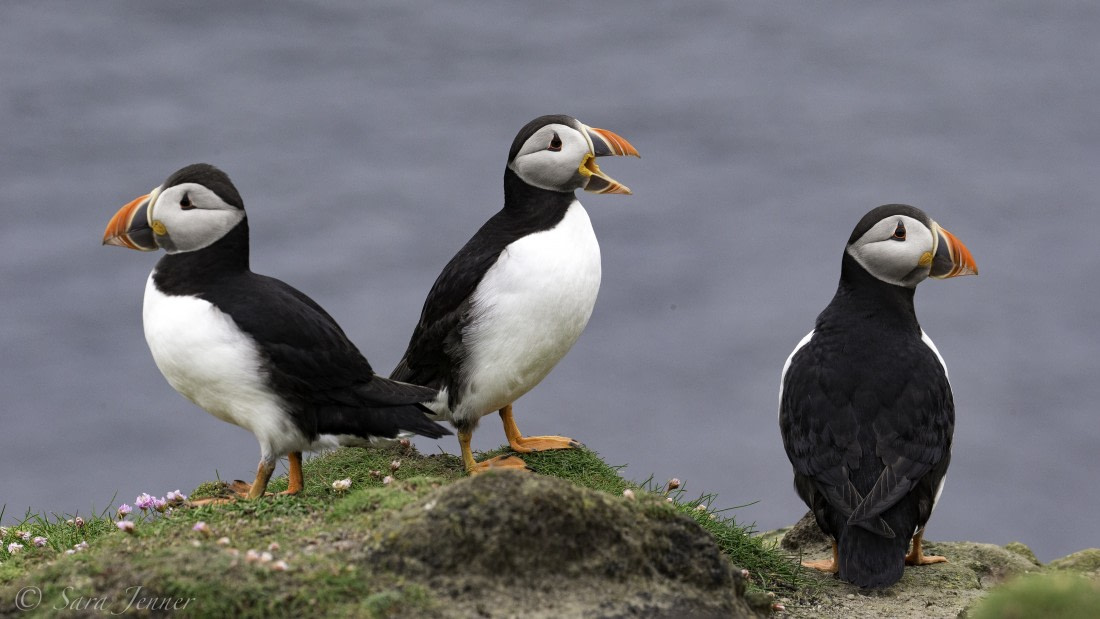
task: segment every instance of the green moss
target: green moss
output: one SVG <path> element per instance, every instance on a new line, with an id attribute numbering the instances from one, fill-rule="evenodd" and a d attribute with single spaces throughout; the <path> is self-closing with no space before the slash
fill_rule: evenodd
<path id="1" fill-rule="evenodd" d="M 1040 566 L 1041 564 L 1032 550 L 1026 545 L 1020 542 L 1011 542 L 1004 546 L 1005 549 L 1018 555 L 1032 562 L 1036 566 Z"/>
<path id="2" fill-rule="evenodd" d="M 65 593 L 112 600 L 114 611 L 129 598 L 135 586 L 145 598 L 191 600 L 186 609 L 193 614 L 255 616 L 299 614 L 313 615 L 388 616 L 442 613 L 435 584 L 373 559 L 379 548 L 398 543 L 410 509 L 454 486 L 467 503 L 451 512 L 425 539 L 471 533 L 466 511 L 486 514 L 477 526 L 519 521 L 492 517 L 494 504 L 499 508 L 499 493 L 469 491 L 480 478 L 492 483 L 496 473 L 468 480 L 459 458 L 446 454 L 423 456 L 410 447 L 395 443 L 364 449 L 343 449 L 310 459 L 304 464 L 305 486 L 301 494 L 178 509 L 168 517 L 138 518 L 133 535 L 117 530 L 113 509 L 86 517 L 83 528 L 65 523 L 66 517 L 29 516 L 10 531 L 25 529 L 49 537 L 49 546 L 10 556 L 0 548 L 0 616 L 18 611 L 12 604 L 19 589 L 29 583 L 42 588 L 44 602 L 59 603 Z M 682 559 L 702 542 L 689 534 L 693 527 L 685 513 L 709 532 L 725 554 L 720 568 L 704 567 L 711 573 L 732 562 L 752 570 L 756 584 L 794 583 L 794 568 L 781 555 L 763 546 L 730 518 L 693 509 L 711 497 L 688 501 L 674 492 L 675 504 L 666 503 L 664 492 L 622 479 L 619 467 L 609 466 L 590 450 L 578 449 L 522 455 L 529 467 L 547 477 L 557 477 L 590 490 L 569 494 L 573 515 L 566 521 L 545 519 L 547 497 L 523 495 L 522 499 L 541 507 L 526 519 L 541 530 L 505 535 L 511 548 L 520 548 L 531 535 L 547 540 L 563 533 L 586 544 L 569 546 L 573 552 L 594 548 L 633 548 L 647 557 L 649 571 L 677 573 L 696 568 Z M 489 540 L 469 540 L 474 543 L 451 566 L 489 560 L 490 555 L 480 556 Z M 643 521 L 663 532 L 655 539 L 635 539 L 623 532 Z M 223 495 L 226 486 L 219 481 L 204 483 L 190 495 L 194 498 Z M 627 570 L 629 561 L 610 550 L 606 571 Z M 537 553 L 537 562 L 545 566 L 562 557 L 551 547 Z M 271 561 L 246 561 L 249 551 L 272 553 Z M 349 491 L 335 492 L 332 481 L 351 479 Z M 273 480 L 269 489 L 274 493 L 286 488 L 286 477 Z M 69 556 L 63 553 L 84 540 L 90 548 Z M 427 552 L 424 561 L 443 561 L 443 553 Z M 637 501 L 628 501 L 621 494 L 628 487 L 637 493 Z M 206 533 L 191 530 L 199 520 L 205 523 Z M 272 568 L 280 561 L 286 562 L 287 571 Z M 528 480 L 542 480 L 540 476 L 519 476 Z M 385 475 L 396 479 L 383 485 Z"/>
<path id="3" fill-rule="evenodd" d="M 1100 590 L 1096 584 L 1075 574 L 1057 573 L 1025 576 L 995 590 L 968 612 L 967 617 L 971 619 L 1027 619 L 1038 617 L 1049 619 L 1075 619 L 1087 617 L 1100 617 Z"/>
<path id="4" fill-rule="evenodd" d="M 1100 572 L 1100 549 L 1092 548 L 1077 552 L 1050 562 L 1047 567 L 1052 570 L 1067 571 L 1086 573 L 1095 573 Z"/>

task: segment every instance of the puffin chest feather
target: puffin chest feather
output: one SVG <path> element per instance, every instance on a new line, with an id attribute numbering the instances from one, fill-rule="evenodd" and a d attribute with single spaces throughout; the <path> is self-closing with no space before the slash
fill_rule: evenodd
<path id="1" fill-rule="evenodd" d="M 263 446 L 299 442 L 305 439 L 287 414 L 284 402 L 267 383 L 261 354 L 255 342 L 237 327 L 232 318 L 204 299 L 192 296 L 166 295 L 157 289 L 151 275 L 147 283 L 143 312 L 143 325 L 147 342 L 156 364 L 170 385 L 187 398 L 219 419 L 252 431 Z"/>
<path id="2" fill-rule="evenodd" d="M 601 277 L 600 251 L 589 217 L 580 203 L 575 201 L 555 228 L 524 236 L 504 248 L 495 264 L 490 268 L 475 291 L 472 302 L 472 319 L 463 332 L 463 341 L 469 354 L 464 368 L 467 379 L 465 399 L 472 397 L 480 402 L 477 413 L 484 414 L 510 403 L 541 381 L 577 340 L 590 318 L 598 293 Z"/>

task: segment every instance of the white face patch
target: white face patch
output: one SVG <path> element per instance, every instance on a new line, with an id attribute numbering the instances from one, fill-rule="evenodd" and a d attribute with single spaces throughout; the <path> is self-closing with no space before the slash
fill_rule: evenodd
<path id="1" fill-rule="evenodd" d="M 521 179 L 533 186 L 553 191 L 572 191 L 580 188 L 584 185 L 585 179 L 578 170 L 587 155 L 591 153 L 592 147 L 587 136 L 582 132 L 570 126 L 559 124 L 549 124 L 540 129 L 527 139 L 509 166 Z"/>
<path id="2" fill-rule="evenodd" d="M 893 215 L 883 219 L 848 247 L 847 251 L 861 266 L 878 279 L 891 284 L 911 288 L 927 278 L 931 265 L 931 256 L 935 250 L 933 232 L 922 222 L 904 215 Z M 904 239 L 896 238 L 903 231 Z"/>
<path id="3" fill-rule="evenodd" d="M 151 197 L 156 201 L 150 207 L 149 222 L 154 231 L 157 244 L 169 253 L 196 251 L 212 244 L 220 239 L 241 221 L 245 215 L 243 210 L 228 204 L 207 187 L 196 183 L 185 183 L 164 189 Z"/>

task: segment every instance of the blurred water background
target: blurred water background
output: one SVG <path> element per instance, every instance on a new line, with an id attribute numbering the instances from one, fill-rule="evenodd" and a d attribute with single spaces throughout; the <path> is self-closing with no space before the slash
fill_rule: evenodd
<path id="1" fill-rule="evenodd" d="M 103 228 L 117 208 L 189 162 L 212 162 L 230 173 L 250 210 L 253 270 L 282 278 L 323 304 L 382 373 L 399 360 L 429 288 L 445 262 L 502 203 L 501 182 L 508 146 L 521 125 L 540 114 L 565 113 L 628 138 L 644 158 L 602 161 L 604 170 L 636 191 L 634 197 L 583 195 L 603 249 L 604 283 L 585 336 L 546 381 L 515 405 L 519 426 L 527 433 L 577 437 L 635 479 L 680 477 L 690 492 L 717 492 L 717 503 L 762 530 L 792 524 L 805 510 L 793 492 L 775 418 L 779 369 L 835 290 L 843 245 L 859 217 L 879 203 L 906 202 L 921 207 L 970 246 L 981 276 L 924 284 L 917 294 L 918 316 L 950 367 L 958 413 L 952 468 L 928 537 L 1031 544 L 1042 561 L 1097 544 L 1100 372 L 1098 351 L 1100 190 L 1100 6 L 1090 2 L 859 3 L 679 2 L 200 2 L 157 4 L 135 1 L 6 3 L 0 11 L 0 296 L 0 500 L 9 523 L 27 510 L 81 514 L 149 492 L 191 488 L 212 477 L 251 479 L 259 453 L 251 434 L 210 417 L 175 393 L 154 368 L 141 331 L 144 280 L 158 256 L 99 247 Z M 496 418 L 487 418 L 474 440 L 480 450 L 505 441 Z M 421 450 L 457 452 L 457 440 L 418 441 Z"/>

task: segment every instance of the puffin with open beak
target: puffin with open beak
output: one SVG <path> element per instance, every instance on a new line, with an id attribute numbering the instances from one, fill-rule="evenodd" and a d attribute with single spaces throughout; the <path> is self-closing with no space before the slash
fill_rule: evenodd
<path id="1" fill-rule="evenodd" d="M 522 436 L 514 421 L 512 404 L 541 381 L 571 348 L 585 327 L 594 308 L 601 279 L 600 249 L 589 218 L 574 192 L 579 189 L 594 193 L 631 194 L 628 188 L 601 171 L 595 158 L 609 156 L 640 156 L 628 141 L 610 131 L 591 127 L 568 115 L 539 116 L 520 129 L 509 150 L 504 177 L 504 207 L 487 221 L 445 266 L 429 293 L 407 349 L 390 378 L 439 389 L 439 396 L 427 405 L 442 419 L 448 420 L 457 428 L 463 461 L 470 475 L 493 468 L 525 468 L 523 461 L 510 455 L 476 463 L 469 442 L 481 417 L 498 411 L 511 449 L 519 453 L 576 447 L 578 441 L 562 436 Z"/>
<path id="2" fill-rule="evenodd" d="M 900 579 L 905 565 L 926 565 L 946 561 L 945 557 L 923 555 L 922 534 L 942 489 L 950 459 L 955 410 L 946 366 L 936 347 L 917 321 L 913 302 L 916 286 L 927 278 L 942 279 L 977 273 L 977 266 L 965 245 L 921 210 L 896 203 L 871 210 L 856 225 L 844 250 L 839 287 L 830 304 L 819 314 L 814 329 L 801 340 L 787 360 L 781 376 L 779 419 L 784 448 L 793 466 L 795 489 L 811 510 L 820 528 L 834 539 L 832 559 L 806 562 L 807 566 L 836 574 L 839 579 L 867 588 L 887 587 Z"/>
<path id="3" fill-rule="evenodd" d="M 117 212 L 104 232 L 103 243 L 143 251 L 166 250 L 147 280 L 143 311 L 144 333 L 154 360 L 171 387 L 215 417 L 251 431 L 260 443 L 261 457 L 254 483 L 235 482 L 231 489 L 248 498 L 262 497 L 279 458 L 289 456 L 288 495 L 303 489 L 301 452 L 408 432 L 436 438 L 452 432 L 429 419 L 422 403 L 436 398 L 436 389 L 402 383 L 379 376 L 330 315 L 308 296 L 279 280 L 250 271 L 248 221 L 240 194 L 223 171 L 204 163 L 181 168 L 150 193 L 132 201 Z"/>

